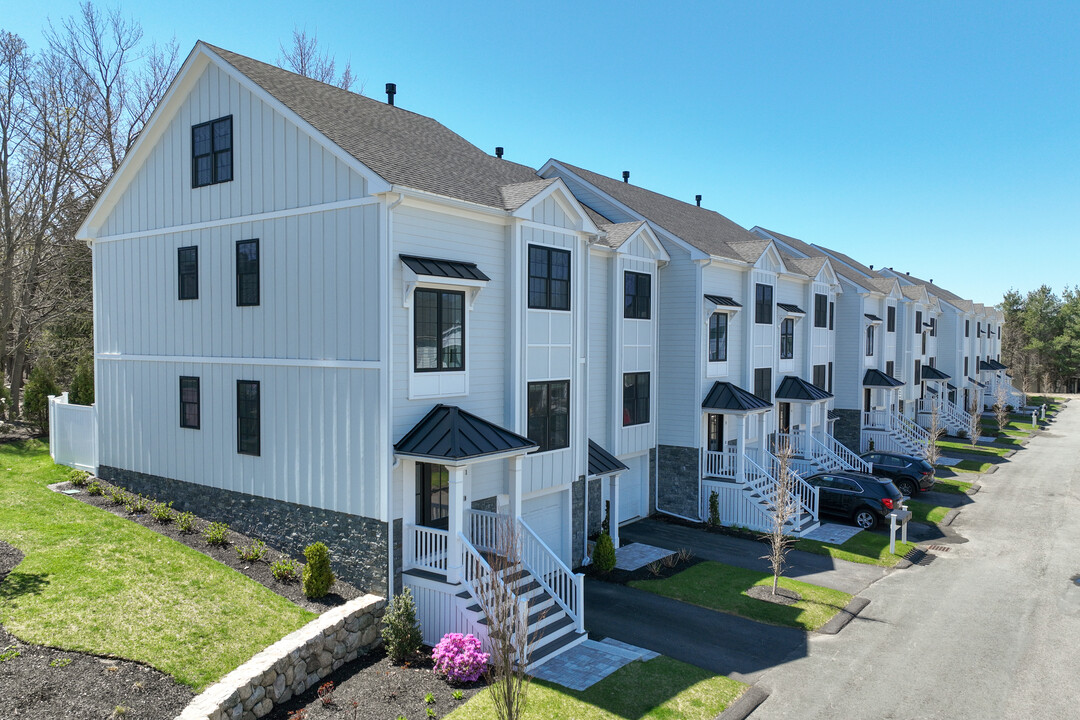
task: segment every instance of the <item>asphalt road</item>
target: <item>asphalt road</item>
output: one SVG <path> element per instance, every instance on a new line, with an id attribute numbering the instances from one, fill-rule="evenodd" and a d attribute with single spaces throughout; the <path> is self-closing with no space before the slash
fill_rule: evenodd
<path id="1" fill-rule="evenodd" d="M 969 542 L 948 544 L 948 552 L 936 552 L 930 564 L 890 574 L 860 593 L 872 603 L 836 637 L 811 636 L 807 654 L 762 674 L 759 684 L 772 694 L 751 716 L 751 720 L 837 718 L 971 719 L 1000 718 L 1080 718 L 1080 586 L 1071 581 L 1080 572 L 1080 402 L 1074 398 L 1046 433 L 1038 437 L 994 473 L 982 479 L 983 488 L 950 528 Z"/>

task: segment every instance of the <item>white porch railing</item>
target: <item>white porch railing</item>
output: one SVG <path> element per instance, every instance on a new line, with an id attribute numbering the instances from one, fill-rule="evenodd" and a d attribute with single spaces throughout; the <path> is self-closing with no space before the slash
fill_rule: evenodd
<path id="1" fill-rule="evenodd" d="M 766 450 L 757 448 L 748 448 L 746 462 L 747 481 L 761 496 L 770 502 L 774 501 L 780 470 L 780 460 Z M 793 524 L 796 530 L 802 530 L 802 514 L 810 514 L 816 521 L 818 517 L 819 505 L 818 489 L 808 484 L 791 466 L 787 467 L 789 492 L 796 505 L 796 509 Z"/>
<path id="2" fill-rule="evenodd" d="M 704 477 L 711 477 L 736 478 L 737 472 L 737 448 L 729 446 L 720 451 L 702 450 L 702 473 Z"/>
<path id="3" fill-rule="evenodd" d="M 54 462 L 90 472 L 97 472 L 98 461 L 97 450 L 96 407 L 70 404 L 68 400 L 68 392 L 57 396 L 49 396 L 49 438 L 50 454 Z"/>
<path id="4" fill-rule="evenodd" d="M 700 517 L 709 518 L 709 501 L 712 493 L 716 491 L 718 502 L 719 521 L 723 526 L 744 528 L 760 532 L 769 532 L 770 518 L 763 505 L 747 502 L 745 485 L 705 480 L 702 485 Z"/>
<path id="5" fill-rule="evenodd" d="M 861 444 L 863 452 L 868 452 L 872 450 L 908 455 L 912 452 L 912 448 L 902 443 L 891 431 L 865 428 L 861 431 Z"/>
<path id="6" fill-rule="evenodd" d="M 874 409 L 870 411 L 864 411 L 862 414 L 863 421 L 862 422 L 863 427 L 874 428 L 890 428 L 892 419 L 895 414 L 885 409 Z"/>
<path id="7" fill-rule="evenodd" d="M 419 569 L 439 573 L 447 573 L 449 531 L 417 525 L 405 525 L 405 533 L 406 544 L 404 556 L 405 569 Z"/>
<path id="8" fill-rule="evenodd" d="M 831 435 L 826 434 L 824 443 L 814 438 L 814 441 L 818 443 L 828 452 L 837 458 L 845 469 L 868 474 L 872 473 L 873 465 L 865 460 L 838 441 Z"/>

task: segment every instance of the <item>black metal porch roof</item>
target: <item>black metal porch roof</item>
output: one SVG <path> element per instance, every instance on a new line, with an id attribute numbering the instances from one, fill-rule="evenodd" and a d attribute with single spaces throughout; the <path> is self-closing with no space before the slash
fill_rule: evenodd
<path id="1" fill-rule="evenodd" d="M 457 407 L 440 404 L 436 406 L 397 442 L 394 447 L 396 453 L 426 459 L 450 461 L 454 462 L 515 451 L 530 451 L 539 447 L 533 441 Z"/>

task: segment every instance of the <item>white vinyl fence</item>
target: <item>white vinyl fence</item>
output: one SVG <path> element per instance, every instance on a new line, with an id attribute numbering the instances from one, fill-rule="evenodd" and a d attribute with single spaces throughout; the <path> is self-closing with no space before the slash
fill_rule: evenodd
<path id="1" fill-rule="evenodd" d="M 50 453 L 54 462 L 90 472 L 97 472 L 97 448 L 96 407 L 71 404 L 68 400 L 68 393 L 64 393 L 59 396 L 49 396 L 49 437 Z"/>

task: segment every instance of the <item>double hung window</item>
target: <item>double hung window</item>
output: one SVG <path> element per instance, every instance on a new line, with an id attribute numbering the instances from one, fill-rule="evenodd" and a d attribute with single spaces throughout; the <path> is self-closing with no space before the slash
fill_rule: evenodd
<path id="1" fill-rule="evenodd" d="M 569 447 L 569 409 L 570 401 L 568 380 L 563 381 L 535 382 L 528 384 L 528 438 L 539 445 L 539 452 Z"/>
<path id="2" fill-rule="evenodd" d="M 414 368 L 417 372 L 458 371 L 465 369 L 465 292 L 417 288 L 414 295 Z"/>
<path id="3" fill-rule="evenodd" d="M 194 188 L 233 180 L 233 167 L 232 116 L 226 117 L 192 126 L 192 188 Z"/>
<path id="4" fill-rule="evenodd" d="M 528 265 L 528 306 L 533 309 L 570 310 L 570 289 L 571 255 L 569 251 L 540 246 L 530 245 L 528 249 L 529 256 Z"/>
<path id="5" fill-rule="evenodd" d="M 713 313 L 709 319 L 708 351 L 709 362 L 723 362 L 727 360 L 728 315 L 725 313 Z"/>

